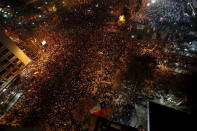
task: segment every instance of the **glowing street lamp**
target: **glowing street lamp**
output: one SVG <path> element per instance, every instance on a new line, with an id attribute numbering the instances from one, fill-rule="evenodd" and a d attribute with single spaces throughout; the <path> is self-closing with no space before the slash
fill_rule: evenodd
<path id="1" fill-rule="evenodd" d="M 124 15 L 120 15 L 119 17 L 118 24 L 121 25 L 125 24 L 125 22 L 126 20 Z"/>
<path id="2" fill-rule="evenodd" d="M 41 42 L 42 46 L 44 46 L 48 43 L 44 40 Z"/>
<path id="3" fill-rule="evenodd" d="M 126 16 L 122 15 L 120 16 L 119 17 L 119 21 L 124 23 L 125 21 L 125 17 Z"/>
<path id="4" fill-rule="evenodd" d="M 153 5 L 156 1 L 157 0 L 151 0 L 151 2 Z"/>

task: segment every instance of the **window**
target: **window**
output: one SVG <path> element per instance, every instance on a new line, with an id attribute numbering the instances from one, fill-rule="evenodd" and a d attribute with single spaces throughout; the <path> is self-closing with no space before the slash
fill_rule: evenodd
<path id="1" fill-rule="evenodd" d="M 12 64 L 10 64 L 6 67 L 10 70 L 15 66 Z"/>
<path id="2" fill-rule="evenodd" d="M 4 46 L 2 45 L 4 44 L 0 43 L 0 48 Z"/>
<path id="3" fill-rule="evenodd" d="M 15 73 L 17 70 L 17 68 L 16 68 L 11 72 Z"/>
<path id="4" fill-rule="evenodd" d="M 7 72 L 5 68 L 4 70 L 1 71 L 0 74 L 1 75 L 5 74 Z"/>
<path id="5" fill-rule="evenodd" d="M 2 83 L 4 82 L 0 81 L 0 87 L 4 84 Z"/>
<path id="6" fill-rule="evenodd" d="M 6 49 L 2 51 L 2 53 L 4 56 L 7 52 L 8 54 L 8 51 L 10 50 Z"/>
<path id="7" fill-rule="evenodd" d="M 5 59 L 4 60 L 0 62 L 0 65 L 4 65 L 8 63 L 8 61 L 9 60 Z"/>
<path id="8" fill-rule="evenodd" d="M 17 63 L 19 60 L 17 57 L 13 62 L 13 63 Z"/>
<path id="9" fill-rule="evenodd" d="M 14 57 L 14 56 L 15 55 L 11 54 L 6 58 L 10 59 Z"/>
<path id="10" fill-rule="evenodd" d="M 17 66 L 22 67 L 23 63 L 22 62 Z"/>
<path id="11" fill-rule="evenodd" d="M 6 79 L 9 79 L 12 75 L 10 72 L 6 77 Z"/>

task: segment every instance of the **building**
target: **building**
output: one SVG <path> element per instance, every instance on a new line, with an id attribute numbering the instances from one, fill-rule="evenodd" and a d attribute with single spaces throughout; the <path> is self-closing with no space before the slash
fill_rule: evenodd
<path id="1" fill-rule="evenodd" d="M 3 33 L 1 31 L 0 36 L 0 75 L 1 81 L 8 81 L 14 77 L 21 68 L 22 67 L 25 65 L 27 65 L 30 61 L 29 57 L 27 57 L 21 49 L 13 42 Z"/>
<path id="2" fill-rule="evenodd" d="M 180 111 L 169 107 L 152 102 L 148 102 L 148 131 L 188 131 L 193 130 L 195 125 L 193 124 L 195 120 L 193 122 L 192 114 Z"/>
<path id="3" fill-rule="evenodd" d="M 0 112 L 2 112 L 2 110 L 7 109 L 9 106 L 9 102 L 13 100 L 15 96 L 17 97 L 20 95 L 18 91 L 20 90 L 18 90 L 20 83 L 17 81 L 19 81 L 19 77 L 18 77 L 21 70 L 21 69 L 31 61 L 17 45 L 13 42 L 2 32 L 0 32 Z"/>

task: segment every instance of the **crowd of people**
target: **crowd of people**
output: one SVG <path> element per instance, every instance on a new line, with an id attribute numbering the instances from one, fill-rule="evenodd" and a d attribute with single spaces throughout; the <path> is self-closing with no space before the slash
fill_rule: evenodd
<path id="1" fill-rule="evenodd" d="M 125 47 L 126 49 L 125 39 L 123 34 L 112 35 L 108 34 L 104 34 L 101 32 L 95 32 L 92 28 L 91 33 L 87 32 L 87 37 L 85 41 L 79 38 L 71 38 L 75 40 L 65 39 L 63 34 L 58 35 L 51 32 L 52 41 L 47 41 L 47 45 L 40 51 L 40 55 L 37 60 L 28 65 L 25 70 L 29 70 L 21 76 L 27 87 L 24 92 L 24 94 L 16 104 L 14 108 L 7 113 L 5 123 L 17 123 L 23 126 L 39 126 L 52 129 L 59 128 L 78 130 L 81 125 L 82 120 L 77 121 L 77 117 L 82 117 L 85 115 L 89 116 L 89 109 L 85 110 L 83 114 L 79 114 L 84 107 L 84 105 L 77 106 L 81 99 L 85 99 L 85 105 L 92 104 L 88 99 L 93 99 L 95 103 L 105 101 L 110 104 L 113 99 L 113 92 L 111 88 L 113 77 L 117 69 L 124 65 L 121 60 L 126 56 Z M 77 116 L 71 111 L 76 110 L 78 116 Z M 84 117 L 85 120 L 90 117 Z M 117 35 L 122 35 L 121 38 Z"/>
<path id="2" fill-rule="evenodd" d="M 12 109 L 7 112 L 1 120 L 1 123 L 14 126 L 25 126 L 30 127 L 34 126 L 42 128 L 46 130 L 55 130 L 62 129 L 67 131 L 71 130 L 75 131 L 80 130 L 87 130 L 91 121 L 91 115 L 89 111 L 95 104 L 105 102 L 112 111 L 113 113 L 103 117 L 109 117 L 121 122 L 119 118 L 120 109 L 124 106 L 127 113 L 126 114 L 122 113 L 121 117 L 124 117 L 123 122 L 127 121 L 127 125 L 132 112 L 128 111 L 134 109 L 132 105 L 136 99 L 139 92 L 145 95 L 154 95 L 153 90 L 158 90 L 154 86 L 159 83 L 161 79 L 158 79 L 154 84 L 154 77 L 150 77 L 148 75 L 135 83 L 135 79 L 129 80 L 124 76 L 118 75 L 118 73 L 127 74 L 131 73 L 128 66 L 130 62 L 130 55 L 133 54 L 140 56 L 140 63 L 140 67 L 134 67 L 133 72 L 136 72 L 135 77 L 138 78 L 152 67 L 150 74 L 156 72 L 157 68 L 157 64 L 164 61 L 168 61 L 169 64 L 178 62 L 182 63 L 188 59 L 183 60 L 173 54 L 168 53 L 164 53 L 165 44 L 155 41 L 137 40 L 136 38 L 132 38 L 126 30 L 119 30 L 114 33 L 104 31 L 102 27 L 103 25 L 107 28 L 109 26 L 104 24 L 111 20 L 117 20 L 108 18 L 107 22 L 100 19 L 95 23 L 102 23 L 101 26 L 97 25 L 93 22 L 87 22 L 88 24 L 79 25 L 75 24 L 72 28 L 72 34 L 67 33 L 66 29 L 62 29 L 62 23 L 55 24 L 45 32 L 43 28 L 44 37 L 47 43 L 39 52 L 36 60 L 34 60 L 26 67 L 25 71 L 21 74 L 21 78 L 25 83 L 26 88 L 22 96 Z M 143 62 L 144 58 L 141 58 L 146 55 L 157 62 L 147 63 Z M 114 83 L 119 83 L 120 86 L 114 87 Z M 120 81 L 115 81 L 117 76 L 119 77 Z M 113 21 L 112 23 L 118 24 L 117 21 Z M 124 97 L 120 98 L 120 97 L 121 92 Z M 122 102 L 115 102 L 121 99 Z M 126 82 L 121 83 L 124 79 Z M 150 86 L 152 88 L 146 88 Z M 134 63 L 137 66 L 139 65 Z"/>

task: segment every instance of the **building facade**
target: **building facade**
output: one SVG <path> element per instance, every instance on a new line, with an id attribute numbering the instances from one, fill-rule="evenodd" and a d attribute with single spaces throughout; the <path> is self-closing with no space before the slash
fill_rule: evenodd
<path id="1" fill-rule="evenodd" d="M 17 76 L 18 71 L 25 65 L 27 65 L 30 61 L 29 57 L 26 56 L 22 50 L 3 33 L 1 31 L 0 36 L 0 77 L 1 83 L 7 81 L 11 80 L 16 74 Z"/>
<path id="2" fill-rule="evenodd" d="M 20 89 L 21 85 L 19 81 L 20 81 L 19 76 L 20 72 L 24 66 L 28 64 L 31 61 L 28 56 L 26 56 L 22 50 L 13 42 L 2 32 L 0 32 L 0 113 L 1 113 L 10 108 L 17 99 L 21 94 Z"/>

